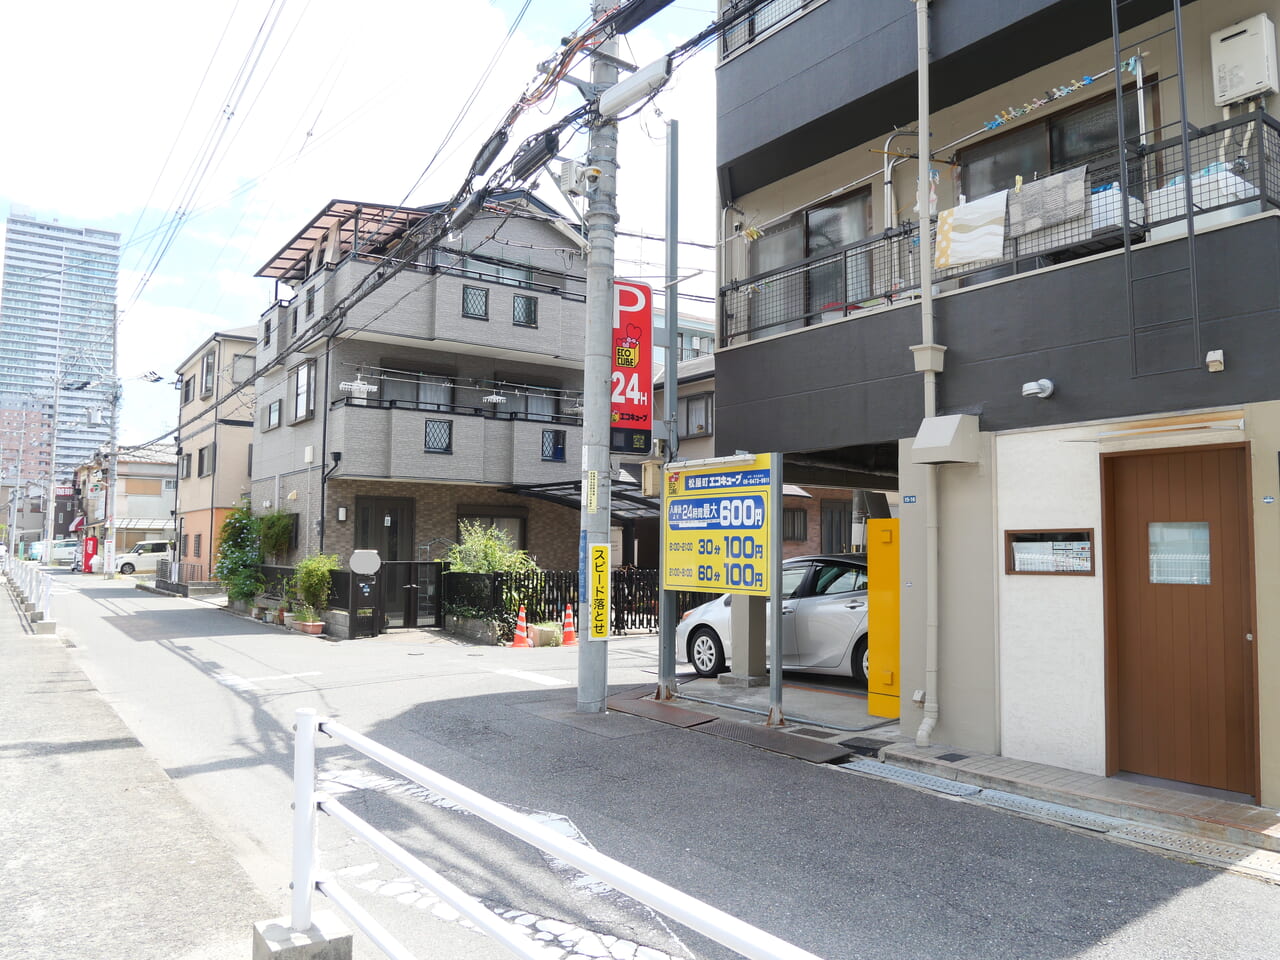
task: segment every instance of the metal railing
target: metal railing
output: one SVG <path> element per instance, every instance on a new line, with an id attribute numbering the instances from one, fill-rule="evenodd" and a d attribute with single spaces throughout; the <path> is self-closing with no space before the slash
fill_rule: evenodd
<path id="1" fill-rule="evenodd" d="M 886 305 L 919 289 L 918 224 L 907 223 L 842 248 L 726 284 L 720 290 L 721 344 L 727 345 L 856 315 L 859 310 Z M 1087 166 L 1087 203 L 1082 215 L 1014 237 L 1007 228 L 1001 257 L 935 270 L 934 283 L 962 286 L 1041 269 L 1123 246 L 1124 204 L 1119 185 L 1120 153 L 1118 149 L 1070 166 Z M 1280 204 L 1280 122 L 1263 112 L 1253 112 L 1191 131 L 1191 190 L 1195 216 L 1233 208 L 1242 215 Z M 1186 214 L 1186 193 L 1180 136 L 1173 136 L 1156 143 L 1130 146 L 1128 164 L 1130 238 L 1163 240 L 1178 235 Z"/>
<path id="2" fill-rule="evenodd" d="M 482 406 L 469 406 L 464 404 L 392 399 L 340 397 L 330 402 L 331 410 L 346 407 L 391 410 L 405 410 L 417 412 L 434 412 L 457 415 L 480 417 L 493 420 L 522 421 L 580 426 L 583 420 L 582 414 L 548 413 L 536 413 L 525 411 L 504 411 Z"/>
<path id="3" fill-rule="evenodd" d="M 527 930 L 502 918 L 335 800 L 316 789 L 315 738 L 321 732 L 429 790 L 434 791 L 470 813 L 752 960 L 820 960 L 817 956 L 581 844 L 362 735 L 348 727 L 319 717 L 313 708 L 297 710 L 294 767 L 293 861 L 290 926 L 300 932 L 311 928 L 313 891 L 323 894 L 388 956 L 398 960 L 415 960 L 413 955 L 331 878 L 320 874 L 316 840 L 318 813 L 329 815 L 518 957 L 545 958 L 546 944 L 532 939 Z"/>

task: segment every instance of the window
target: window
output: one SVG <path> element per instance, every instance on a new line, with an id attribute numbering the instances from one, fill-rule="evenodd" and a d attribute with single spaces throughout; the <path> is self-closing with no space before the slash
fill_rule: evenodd
<path id="1" fill-rule="evenodd" d="M 427 419 L 425 423 L 424 452 L 448 454 L 452 452 L 452 421 Z"/>
<path id="2" fill-rule="evenodd" d="M 262 342 L 264 347 L 270 347 L 272 335 L 272 319 L 265 319 L 264 324 Z"/>
<path id="3" fill-rule="evenodd" d="M 201 557 L 202 553 L 202 534 L 198 533 L 194 535 L 194 547 L 193 556 L 197 558 Z"/>
<path id="4" fill-rule="evenodd" d="M 693 396 L 679 398 L 677 414 L 679 437 L 684 438 L 708 435 L 712 435 L 712 414 L 713 394 L 705 393 Z"/>
<path id="5" fill-rule="evenodd" d="M 973 200 L 1014 186 L 1018 175 L 1028 179 L 1079 166 L 1091 160 L 1118 152 L 1118 136 L 1114 98 L 1107 96 L 1073 109 L 1061 111 L 1041 121 L 1026 125 L 963 150 L 960 155 L 962 191 L 967 199 Z M 1094 185 L 1119 180 L 1118 163 L 1113 155 L 1111 163 L 1091 164 L 1090 175 Z M 1130 135 L 1136 135 L 1139 126 L 1137 97 L 1132 87 L 1125 97 L 1125 125 Z"/>
<path id="6" fill-rule="evenodd" d="M 565 462 L 566 430 L 542 430 L 542 461 Z"/>
<path id="7" fill-rule="evenodd" d="M 269 403 L 266 409 L 263 430 L 271 430 L 280 426 L 282 401 L 278 399 Z"/>
<path id="8" fill-rule="evenodd" d="M 425 410 L 450 411 L 453 406 L 453 383 L 448 377 L 409 371 L 390 370 L 383 374 L 380 397 L 393 405 Z"/>
<path id="9" fill-rule="evenodd" d="M 1173 522 L 1149 522 L 1149 553 L 1150 583 L 1157 584 L 1207 585 L 1211 583 L 1210 561 L 1211 557 L 1209 524 L 1205 522 Z"/>
<path id="10" fill-rule="evenodd" d="M 535 297 L 520 295 L 514 295 L 513 302 L 513 325 L 535 328 L 538 326 L 537 313 L 538 302 Z"/>
<path id="11" fill-rule="evenodd" d="M 737 50 L 753 42 L 768 30 L 793 13 L 808 5 L 813 0 L 765 0 L 751 14 L 740 19 L 722 33 L 722 56 L 727 56 Z"/>
<path id="12" fill-rule="evenodd" d="M 525 533 L 526 527 L 526 516 L 504 513 L 497 513 L 502 507 L 481 507 L 471 506 L 469 510 L 493 510 L 495 513 L 463 512 L 465 508 L 460 506 L 458 516 L 459 527 L 456 539 L 461 541 L 461 522 L 475 523 L 503 532 L 520 549 L 526 549 Z M 507 508 L 513 510 L 519 508 Z"/>
<path id="13" fill-rule="evenodd" d="M 306 314 L 307 318 L 311 318 L 314 314 L 315 304 L 315 288 L 312 287 L 307 290 L 306 297 Z"/>
<path id="14" fill-rule="evenodd" d="M 298 327 L 298 308 L 295 306 L 289 310 L 290 335 L 291 337 L 296 336 Z"/>
<path id="15" fill-rule="evenodd" d="M 553 422 L 555 418 L 556 398 L 554 394 L 545 390 L 537 388 L 530 388 L 523 397 L 524 407 L 528 420 L 547 422 Z"/>
<path id="16" fill-rule="evenodd" d="M 293 413 L 291 422 L 297 422 L 311 418 L 314 414 L 315 396 L 315 360 L 309 360 L 295 368 L 293 372 Z"/>
<path id="17" fill-rule="evenodd" d="M 188 548 L 189 550 L 189 535 L 183 533 L 181 540 L 181 556 L 185 557 L 189 555 Z"/>
<path id="18" fill-rule="evenodd" d="M 206 397 L 212 394 L 214 390 L 215 378 L 215 370 L 216 360 L 215 353 L 211 351 L 205 354 L 202 359 L 201 372 L 201 396 Z"/>
<path id="19" fill-rule="evenodd" d="M 211 444 L 201 448 L 198 452 L 198 475 L 201 477 L 207 476 L 213 473 L 215 468 L 215 445 Z"/>
<path id="20" fill-rule="evenodd" d="M 182 401 L 183 405 L 191 402 L 194 398 L 195 379 L 183 377 L 182 388 L 183 394 Z"/>
<path id="21" fill-rule="evenodd" d="M 171 492 L 177 489 L 177 479 L 167 478 L 163 480 L 163 490 L 167 492 Z"/>
<path id="22" fill-rule="evenodd" d="M 180 479 L 191 477 L 191 471 L 192 457 L 190 453 L 180 455 L 178 463 L 178 471 Z"/>
<path id="23" fill-rule="evenodd" d="M 488 320 L 488 289 L 463 285 L 462 311 L 463 317 Z"/>
<path id="24" fill-rule="evenodd" d="M 817 569 L 812 588 L 813 595 L 828 595 L 867 589 L 867 575 L 865 569 L 833 564 L 820 564 Z"/>
<path id="25" fill-rule="evenodd" d="M 783 540 L 803 541 L 807 540 L 807 511 L 802 508 L 783 508 Z"/>

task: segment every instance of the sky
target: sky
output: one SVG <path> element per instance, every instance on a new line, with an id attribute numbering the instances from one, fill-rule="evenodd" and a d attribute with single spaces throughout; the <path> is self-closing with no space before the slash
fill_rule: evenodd
<path id="1" fill-rule="evenodd" d="M 387 0 L 359 6 L 337 0 L 207 0 L 199 4 L 130 0 L 117 4 L 68 0 L 60 4 L 9 4 L 5 12 L 6 49 L 0 63 L 0 122 L 7 145 L 0 153 L 0 216 L 15 207 L 65 224 L 118 231 L 123 244 L 119 282 L 119 374 L 124 384 L 119 436 L 122 444 L 143 443 L 174 433 L 179 415 L 174 371 L 212 332 L 254 325 L 277 296 L 274 284 L 253 274 L 332 198 L 414 205 L 446 200 L 456 192 L 476 152 L 563 37 L 585 25 L 589 0 Z M 715 243 L 713 47 L 684 62 L 655 102 L 621 125 L 619 137 L 619 230 L 659 237 L 664 234 L 666 120 L 680 121 L 680 239 Z M 622 40 L 620 56 L 643 67 L 714 20 L 716 0 L 678 0 Z M 662 284 L 663 244 L 621 239 L 616 275 Z M 575 88 L 563 83 L 555 99 L 524 115 L 511 142 L 550 125 L 583 102 Z M 681 288 L 690 294 L 714 295 L 714 253 L 685 245 L 681 253 L 681 276 L 705 270 Z M 440 145 L 491 60 L 494 66 L 450 141 Z M 561 156 L 583 160 L 587 139 L 582 134 L 561 146 Z M 544 182 L 537 191 L 544 200 L 565 208 L 552 186 Z M 687 301 L 681 309 L 710 317 L 713 304 Z M 500 56 L 493 60 L 517 16 L 527 8 Z M 141 375 L 154 370 L 168 383 L 146 383 Z"/>

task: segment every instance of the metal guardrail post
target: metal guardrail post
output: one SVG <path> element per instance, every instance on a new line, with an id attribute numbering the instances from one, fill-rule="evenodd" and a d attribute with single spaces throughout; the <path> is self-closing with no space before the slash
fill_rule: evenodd
<path id="1" fill-rule="evenodd" d="M 293 840 L 293 855 L 291 909 L 291 929 L 299 932 L 307 930 L 312 926 L 311 899 L 315 883 L 315 857 L 317 810 L 315 800 L 315 736 L 318 725 L 317 714 L 314 708 L 301 708 L 296 711 L 294 767 Z"/>

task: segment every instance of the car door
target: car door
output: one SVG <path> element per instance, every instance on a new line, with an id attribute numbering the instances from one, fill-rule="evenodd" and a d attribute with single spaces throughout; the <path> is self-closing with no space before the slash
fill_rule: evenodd
<path id="1" fill-rule="evenodd" d="M 782 599 L 782 646 L 784 666 L 794 665 L 797 661 L 796 611 L 813 566 L 810 562 L 783 564 L 780 591 Z"/>
<path id="2" fill-rule="evenodd" d="M 834 668 L 839 666 L 854 641 L 865 627 L 867 578 L 865 568 L 852 564 L 820 561 L 815 568 L 808 595 L 798 600 L 794 615 L 797 655 L 796 665 L 800 668 Z"/>

